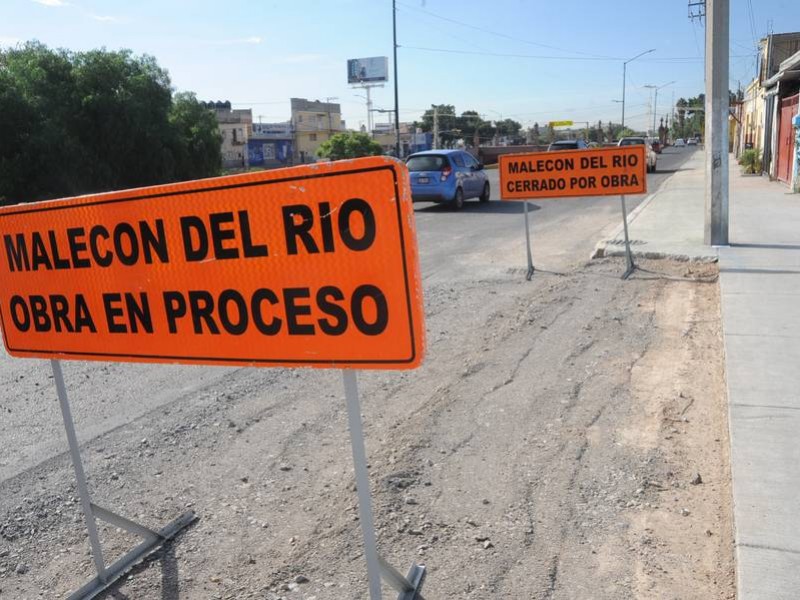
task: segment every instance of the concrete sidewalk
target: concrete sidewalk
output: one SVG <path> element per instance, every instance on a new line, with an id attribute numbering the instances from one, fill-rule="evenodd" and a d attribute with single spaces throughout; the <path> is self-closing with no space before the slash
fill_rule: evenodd
<path id="1" fill-rule="evenodd" d="M 776 600 L 800 598 L 800 194 L 789 194 L 789 188 L 761 177 L 743 177 L 731 156 L 730 189 L 730 247 L 716 249 L 703 246 L 704 199 L 703 192 L 703 152 L 699 152 L 657 192 L 630 215 L 634 254 L 691 259 L 719 259 L 722 314 L 728 388 L 738 593 L 739 600 Z M 599 244 L 596 254 L 618 254 L 623 251 L 621 229 Z"/>

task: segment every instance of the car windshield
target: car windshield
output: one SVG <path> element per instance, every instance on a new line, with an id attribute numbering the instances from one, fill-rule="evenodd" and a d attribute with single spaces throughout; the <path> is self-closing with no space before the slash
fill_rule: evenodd
<path id="1" fill-rule="evenodd" d="M 407 164 L 408 171 L 441 171 L 447 164 L 445 157 L 437 155 L 424 155 L 420 156 L 413 156 L 408 159 Z"/>
<path id="2" fill-rule="evenodd" d="M 640 138 L 628 138 L 626 139 L 622 139 L 619 144 L 620 146 L 635 145 L 641 145 L 645 144 L 644 139 Z"/>

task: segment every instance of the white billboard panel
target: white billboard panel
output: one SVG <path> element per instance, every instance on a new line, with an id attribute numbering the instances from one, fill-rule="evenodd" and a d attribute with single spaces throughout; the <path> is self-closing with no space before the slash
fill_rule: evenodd
<path id="1" fill-rule="evenodd" d="M 388 81 L 388 57 L 368 57 L 370 58 L 351 59 L 347 60 L 348 80 L 349 84 L 384 82 Z"/>

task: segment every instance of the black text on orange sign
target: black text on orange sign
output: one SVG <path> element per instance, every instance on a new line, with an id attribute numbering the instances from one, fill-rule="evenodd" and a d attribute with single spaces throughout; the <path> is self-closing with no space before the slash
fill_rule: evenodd
<path id="1" fill-rule="evenodd" d="M 383 368 L 413 368 L 420 363 L 424 349 L 424 328 L 413 216 L 405 166 L 391 159 L 369 159 L 214 179 L 0 209 L 0 316 L 5 344 L 11 355 L 124 361 Z"/>
<path id="2" fill-rule="evenodd" d="M 646 163 L 645 146 L 620 147 L 562 151 L 543 153 L 500 155 L 499 160 L 501 198 L 505 200 L 516 200 L 584 196 L 635 194 L 646 193 Z"/>

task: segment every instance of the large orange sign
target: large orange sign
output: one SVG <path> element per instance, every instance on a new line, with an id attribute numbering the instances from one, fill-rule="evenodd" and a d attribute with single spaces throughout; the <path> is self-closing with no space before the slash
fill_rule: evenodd
<path id="1" fill-rule="evenodd" d="M 422 298 L 413 216 L 406 167 L 393 159 L 367 158 L 355 160 L 232 176 L 11 207 L 0 209 L 0 316 L 5 347 L 12 356 L 122 361 L 406 369 L 419 366 L 425 349 Z"/>
<path id="2" fill-rule="evenodd" d="M 646 192 L 646 155 L 644 145 L 534 153 L 501 155 L 499 161 L 501 196 L 502 200 L 516 200 L 584 196 L 641 194 Z"/>

